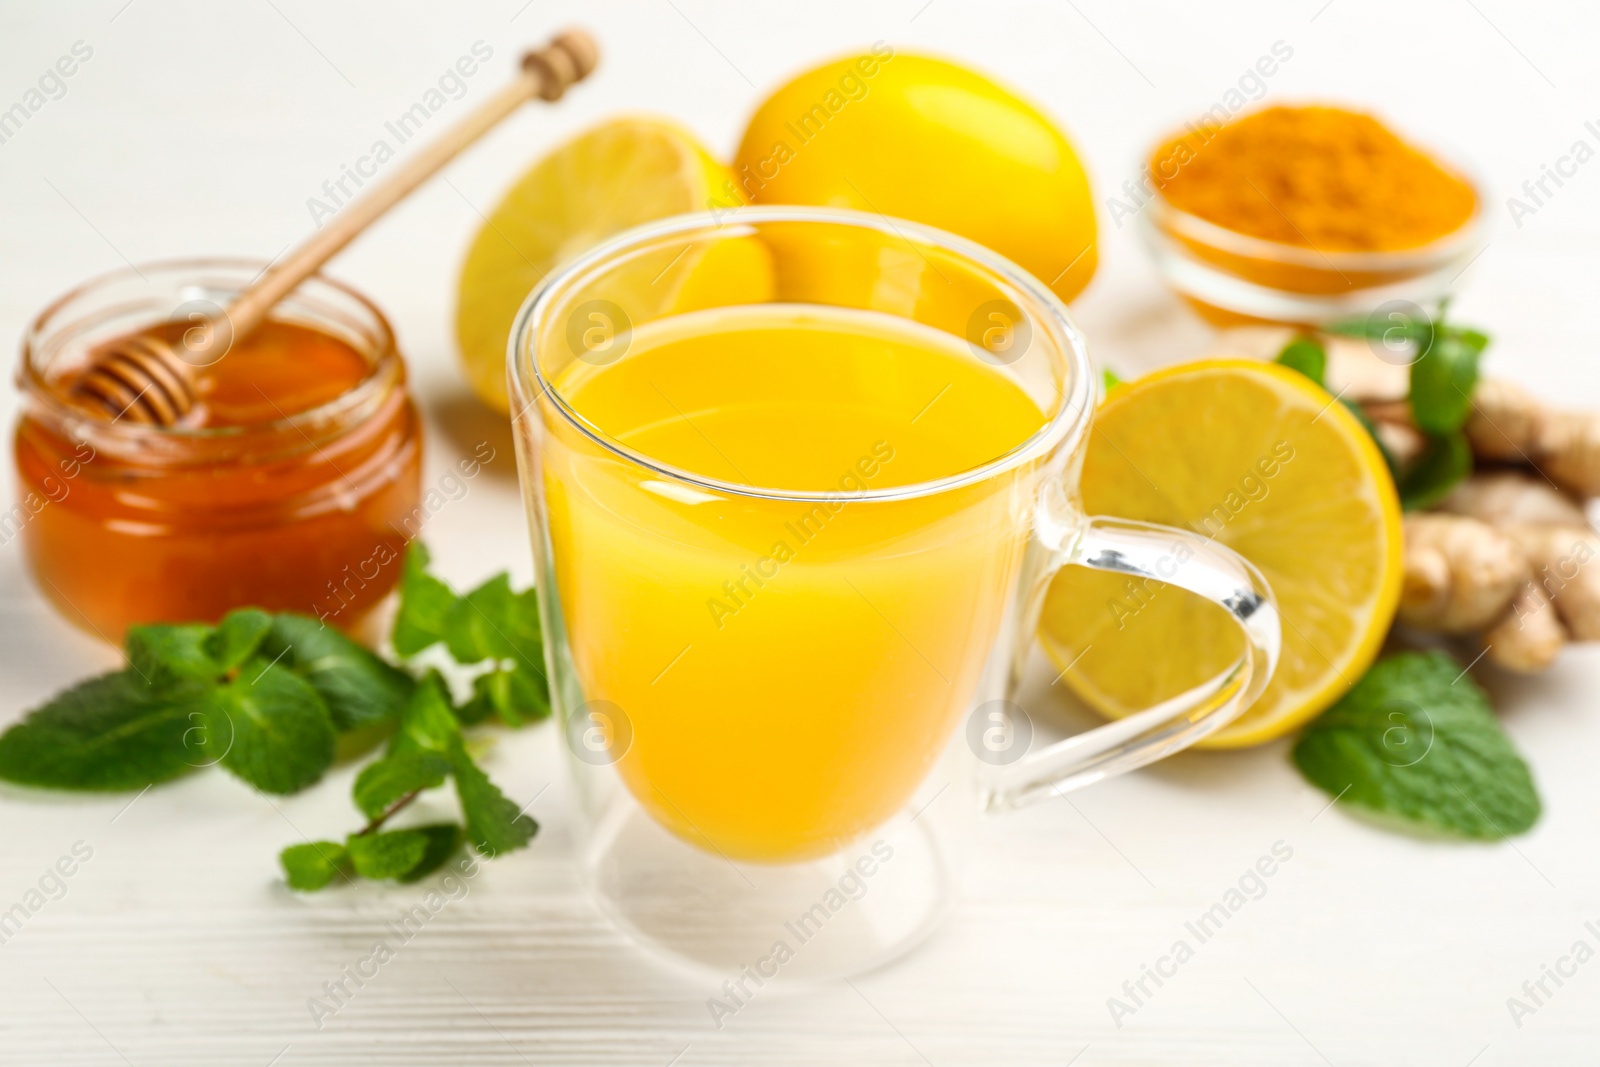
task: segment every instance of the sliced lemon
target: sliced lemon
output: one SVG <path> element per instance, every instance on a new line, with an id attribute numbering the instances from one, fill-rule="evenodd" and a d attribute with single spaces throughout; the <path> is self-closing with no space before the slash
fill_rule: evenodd
<path id="1" fill-rule="evenodd" d="M 1233 549 L 1257 565 L 1276 592 L 1283 622 L 1283 651 L 1275 676 L 1257 703 L 1201 746 L 1223 748 L 1256 744 L 1283 735 L 1327 707 L 1360 678 L 1382 645 L 1398 603 L 1401 579 L 1401 525 L 1398 498 L 1380 452 L 1360 423 L 1325 391 L 1287 367 L 1239 360 L 1213 360 L 1173 367 L 1119 387 L 1098 411 L 1084 463 L 1082 490 L 1086 511 L 1183 527 Z M 1066 685 L 1107 717 L 1121 717 L 1205 682 L 1241 654 L 1242 639 L 1220 610 L 1181 590 L 1075 567 L 1062 570 L 1049 590 L 1039 632 Z"/>
<path id="2" fill-rule="evenodd" d="M 505 371 L 507 341 L 515 314 L 532 289 L 551 271 L 619 231 L 671 215 L 704 210 L 726 198 L 730 173 L 686 131 L 669 122 L 645 116 L 609 120 L 555 149 L 520 178 L 486 219 L 469 248 L 459 280 L 456 321 L 458 346 L 473 389 L 487 404 L 508 411 Z M 668 257 L 636 285 L 638 299 L 620 300 L 630 312 L 659 312 L 687 300 L 688 307 L 763 298 L 763 278 L 771 279 L 765 251 L 754 239 L 715 241 L 674 260 Z"/>

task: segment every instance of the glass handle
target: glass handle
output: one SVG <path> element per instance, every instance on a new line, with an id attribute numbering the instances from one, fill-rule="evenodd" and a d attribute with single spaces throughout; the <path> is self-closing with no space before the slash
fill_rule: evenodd
<path id="1" fill-rule="evenodd" d="M 1280 618 L 1272 591 L 1258 569 L 1235 552 L 1184 530 L 1131 520 L 1099 517 L 1087 520 L 1063 551 L 1061 566 L 1075 565 L 1160 581 L 1201 596 L 1223 608 L 1246 637 L 1246 651 L 1233 665 L 1198 687 L 1156 705 L 1059 742 L 1006 768 L 986 801 L 990 810 L 1018 807 L 1057 793 L 1064 793 L 1144 765 L 1182 749 L 1228 724 L 1260 697 L 1277 664 L 1281 642 Z"/>

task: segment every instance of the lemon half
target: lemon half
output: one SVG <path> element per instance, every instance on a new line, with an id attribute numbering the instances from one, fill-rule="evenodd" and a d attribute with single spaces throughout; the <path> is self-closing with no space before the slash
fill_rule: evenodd
<path id="1" fill-rule="evenodd" d="M 725 196 L 729 173 L 686 131 L 672 123 L 649 117 L 628 117 L 607 121 L 553 150 L 515 183 L 479 229 L 467 253 L 459 281 L 456 321 L 457 342 L 470 384 L 483 400 L 503 412 L 508 410 L 505 364 L 508 336 L 517 310 L 534 287 L 551 271 L 609 237 L 634 226 L 684 212 L 705 211 L 716 196 Z M 721 252 L 713 257 L 697 253 L 673 264 L 671 277 L 653 286 L 652 298 L 689 293 L 696 303 L 748 286 L 753 252 L 749 245 L 713 244 Z"/>
<path id="2" fill-rule="evenodd" d="M 1382 645 L 1397 606 L 1401 581 L 1401 513 L 1393 483 L 1377 447 L 1361 424 L 1325 391 L 1291 369 L 1248 361 L 1214 360 L 1173 367 L 1117 388 L 1097 414 L 1081 478 L 1087 512 L 1156 522 L 1192 530 L 1240 553 L 1259 568 L 1276 593 L 1283 622 L 1283 653 L 1274 678 L 1251 709 L 1200 745 L 1223 748 L 1252 745 L 1283 735 L 1327 707 L 1360 678 Z M 1039 633 L 1066 686 L 1107 717 L 1122 717 L 1205 682 L 1240 656 L 1244 641 L 1220 609 L 1182 590 L 1073 566 L 1056 576 L 1047 596 Z"/>

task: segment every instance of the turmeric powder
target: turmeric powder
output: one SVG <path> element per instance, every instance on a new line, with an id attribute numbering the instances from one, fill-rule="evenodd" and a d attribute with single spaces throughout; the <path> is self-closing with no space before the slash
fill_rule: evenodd
<path id="1" fill-rule="evenodd" d="M 1254 237 L 1324 252 L 1390 251 L 1421 247 L 1460 229 L 1478 210 L 1478 197 L 1472 185 L 1417 148 L 1408 145 L 1375 117 L 1334 107 L 1270 107 L 1223 125 L 1193 126 L 1159 146 L 1150 160 L 1151 178 L 1172 206 L 1219 226 Z"/>

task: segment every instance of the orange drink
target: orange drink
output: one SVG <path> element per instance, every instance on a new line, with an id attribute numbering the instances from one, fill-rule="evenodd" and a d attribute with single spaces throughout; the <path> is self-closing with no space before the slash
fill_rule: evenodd
<path id="1" fill-rule="evenodd" d="M 897 502 L 854 502 L 857 494 L 956 476 L 1016 447 L 1046 423 L 1045 413 L 1012 378 L 947 333 L 881 313 L 816 305 L 769 304 L 705 310 L 657 321 L 635 331 L 625 356 L 604 365 L 574 361 L 555 386 L 583 419 L 628 448 L 668 466 L 731 483 L 814 491 L 827 499 L 727 502 L 661 481 L 649 470 L 621 465 L 586 441 L 552 440 L 544 463 L 550 534 L 571 657 L 585 698 L 621 708 L 633 736 L 617 770 L 640 803 L 676 834 L 731 856 L 772 861 L 830 852 L 890 817 L 924 778 L 964 711 L 988 657 L 1026 539 L 1028 466 L 963 490 Z"/>

